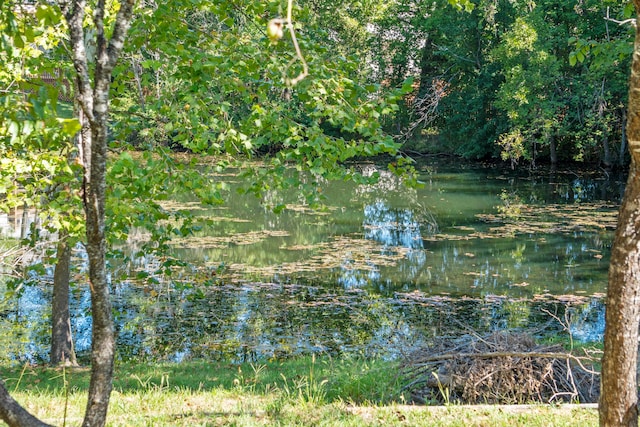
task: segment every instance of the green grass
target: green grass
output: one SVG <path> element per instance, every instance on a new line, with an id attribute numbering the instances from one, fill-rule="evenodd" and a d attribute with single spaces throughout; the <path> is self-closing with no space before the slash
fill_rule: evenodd
<path id="1" fill-rule="evenodd" d="M 470 407 L 452 405 L 444 407 L 425 407 L 405 405 L 395 363 L 381 361 L 366 361 L 359 359 L 328 359 L 301 358 L 292 360 L 240 365 L 201 361 L 178 364 L 152 364 L 146 365 L 118 364 L 116 371 L 108 421 L 109 426 L 357 426 L 578 426 L 598 425 L 596 409 L 568 406 L 495 407 L 490 406 Z M 15 398 L 44 420 L 55 425 L 79 425 L 83 416 L 89 373 L 87 369 L 67 370 L 27 367 L 0 367 L 0 374 Z"/>

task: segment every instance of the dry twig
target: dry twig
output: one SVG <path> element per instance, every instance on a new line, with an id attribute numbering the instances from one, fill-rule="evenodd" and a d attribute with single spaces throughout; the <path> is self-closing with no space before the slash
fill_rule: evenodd
<path id="1" fill-rule="evenodd" d="M 598 397 L 599 375 L 594 369 L 584 366 L 595 359 L 588 355 L 580 356 L 564 352 L 559 345 L 539 346 L 531 336 L 525 333 L 507 332 L 498 332 L 482 336 L 464 336 L 454 340 L 438 340 L 428 347 L 413 353 L 404 365 L 404 372 L 409 381 L 405 388 L 411 392 L 414 400 L 419 402 L 436 401 L 441 402 L 456 401 L 467 404 L 484 403 L 494 403 L 505 404 L 538 402 L 545 403 L 564 401 L 596 402 Z"/>

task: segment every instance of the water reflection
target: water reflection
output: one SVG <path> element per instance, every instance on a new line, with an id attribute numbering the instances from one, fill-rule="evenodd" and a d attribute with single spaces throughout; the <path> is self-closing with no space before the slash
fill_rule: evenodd
<path id="1" fill-rule="evenodd" d="M 270 193 L 269 198 L 289 206 L 279 216 L 251 197 L 234 197 L 224 206 L 197 210 L 203 219 L 201 232 L 192 238 L 174 241 L 175 255 L 194 262 L 193 270 L 171 277 L 156 274 L 163 262 L 151 256 L 135 258 L 134 254 L 147 236 L 139 232 L 121 249 L 133 257 L 125 266 L 112 261 L 111 271 L 147 271 L 156 281 L 142 282 L 113 279 L 112 288 L 117 324 L 119 358 L 180 361 L 190 358 L 230 359 L 242 361 L 315 352 L 339 353 L 352 352 L 395 357 L 435 335 L 525 327 L 545 323 L 554 317 L 570 319 L 570 330 L 577 340 L 601 339 L 604 321 L 601 295 L 605 293 L 612 226 L 600 217 L 613 214 L 620 195 L 621 182 L 593 177 L 577 178 L 571 174 L 510 176 L 489 169 L 452 169 L 430 166 L 423 178 L 426 188 L 404 190 L 391 175 L 384 175 L 377 186 L 356 187 L 348 183 L 324 183 L 327 208 L 319 213 L 299 204 L 296 195 Z M 2 339 L 5 359 L 47 360 L 50 288 L 43 283 L 26 286 L 16 298 L 1 281 L 0 322 L 14 339 Z M 90 346 L 90 299 L 87 287 L 75 284 L 72 294 L 73 327 L 77 350 L 86 356 Z M 517 196 L 523 213 L 514 221 L 499 216 L 503 191 Z M 74 256 L 81 267 L 87 257 L 78 247 Z M 550 332 L 562 331 L 564 327 L 555 321 Z"/>
<path id="2" fill-rule="evenodd" d="M 153 297 L 139 286 L 124 282 L 114 292 L 114 309 L 116 313 L 118 354 L 120 359 L 178 361 L 201 358 L 213 360 L 254 361 L 271 357 L 288 357 L 312 352 L 336 355 L 355 352 L 363 355 L 391 358 L 398 357 L 436 336 L 519 328 L 547 324 L 546 330 L 540 329 L 542 334 L 560 334 L 565 327 L 548 315 L 569 319 L 574 338 L 588 340 L 601 338 L 603 329 L 602 300 L 577 299 L 569 304 L 555 299 L 533 301 L 498 297 L 476 298 L 451 298 L 430 296 L 420 292 L 398 293 L 389 298 L 372 295 L 360 289 L 337 291 L 323 288 L 290 284 L 252 283 L 213 286 L 204 290 L 174 286 L 166 289 L 166 293 Z M 47 314 L 48 288 L 30 287 L 10 308 L 6 306 L 2 320 L 29 332 L 15 352 L 3 351 L 2 358 L 36 363 L 47 360 L 48 344 Z M 87 358 L 90 347 L 90 319 L 87 315 L 89 304 L 87 289 L 75 289 L 74 294 L 73 329 L 80 358 Z"/>
<path id="3" fill-rule="evenodd" d="M 569 326 L 571 334 L 575 339 L 585 342 L 602 342 L 604 336 L 605 320 L 605 316 L 604 307 L 601 301 L 594 299 L 572 311 L 572 318 Z"/>
<path id="4" fill-rule="evenodd" d="M 409 280 L 413 280 L 421 270 L 426 260 L 426 251 L 424 250 L 420 224 L 416 219 L 412 211 L 408 209 L 399 209 L 391 207 L 385 200 L 377 200 L 373 203 L 364 206 L 364 218 L 362 226 L 364 233 L 364 238 L 379 243 L 379 253 L 383 256 L 394 256 L 400 251 L 403 255 L 404 260 L 398 268 L 403 271 L 403 275 Z M 366 262 L 367 269 L 354 268 L 352 259 L 345 259 L 344 264 L 337 273 L 337 282 L 346 289 L 370 286 L 373 283 L 380 282 L 383 278 L 380 273 L 379 266 L 370 261 Z M 385 277 L 384 280 L 388 281 L 390 279 Z"/>

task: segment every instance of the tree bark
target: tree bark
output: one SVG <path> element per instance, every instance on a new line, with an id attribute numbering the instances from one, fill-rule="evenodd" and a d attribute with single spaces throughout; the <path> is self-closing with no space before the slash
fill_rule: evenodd
<path id="1" fill-rule="evenodd" d="M 27 411 L 16 401 L 10 396 L 2 381 L 0 381 L 0 416 L 9 427 L 51 427 L 51 425 L 44 423 L 32 415 Z"/>
<path id="2" fill-rule="evenodd" d="M 601 426 L 638 426 L 637 358 L 638 354 L 638 331 L 640 320 L 640 150 L 640 28 L 636 27 L 636 32 L 630 79 L 627 130 L 627 139 L 631 156 L 631 166 L 620 212 L 611 257 L 605 321 L 604 354 L 602 362 L 602 381 L 599 411 Z M 640 0 L 634 0 L 636 11 L 640 15 Z"/>
<path id="3" fill-rule="evenodd" d="M 86 218 L 87 253 L 89 260 L 89 278 L 92 301 L 92 347 L 91 358 L 92 370 L 85 416 L 83 423 L 84 427 L 105 425 L 112 384 L 115 349 L 114 328 L 106 265 L 105 213 L 108 112 L 109 91 L 112 72 L 123 46 L 132 17 L 134 0 L 126 0 L 120 3 L 111 38 L 107 38 L 104 26 L 105 0 L 98 0 L 93 19 L 96 31 L 96 62 L 92 87 L 86 53 L 83 27 L 85 0 L 74 0 L 62 3 L 62 9 L 68 22 L 74 67 L 76 71 L 79 89 L 78 96 L 84 119 L 88 120 L 91 133 L 82 135 L 82 153 L 84 169 L 83 186 L 84 206 Z"/>
<path id="4" fill-rule="evenodd" d="M 57 248 L 57 260 L 54 272 L 54 279 L 52 303 L 52 334 L 51 343 L 50 364 L 54 366 L 58 365 L 77 366 L 77 362 L 73 344 L 71 328 L 69 302 L 70 270 L 71 248 L 66 236 L 62 233 Z"/>
<path id="5" fill-rule="evenodd" d="M 636 382 L 638 342 L 638 326 L 640 319 L 640 238 L 640 185 L 637 162 L 633 161 L 618 221 L 618 227 L 612 250 L 605 320 L 604 356 L 602 363 L 602 393 L 600 403 L 600 426 L 638 426 L 638 394 Z"/>

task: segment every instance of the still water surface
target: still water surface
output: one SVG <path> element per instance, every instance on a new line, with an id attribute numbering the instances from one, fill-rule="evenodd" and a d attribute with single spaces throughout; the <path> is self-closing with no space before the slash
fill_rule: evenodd
<path id="1" fill-rule="evenodd" d="M 114 280 L 112 286 L 117 315 L 119 354 L 122 358 L 173 360 L 200 358 L 247 360 L 312 352 L 354 352 L 391 357 L 402 354 L 436 334 L 449 334 L 546 324 L 552 334 L 565 328 L 548 313 L 568 322 L 575 339 L 599 340 L 603 331 L 602 296 L 606 291 L 608 261 L 617 208 L 624 188 L 623 180 L 603 174 L 550 173 L 512 174 L 490 168 L 427 164 L 421 166 L 424 188 L 407 190 L 387 175 L 375 186 L 360 187 L 344 182 L 322 184 L 325 209 L 309 210 L 293 192 L 269 192 L 263 201 L 234 194 L 234 176 L 223 177 L 232 187 L 228 204 L 211 208 L 197 207 L 196 213 L 206 221 L 196 236 L 174 242 L 175 254 L 198 266 L 197 273 L 164 277 L 156 284 Z M 18 297 L 5 297 L 1 325 L 19 339 L 2 338 L 5 350 L 4 358 L 46 360 L 49 289 L 42 286 L 25 286 Z M 89 296 L 84 286 L 77 284 L 72 299 L 76 347 L 82 356 L 90 346 Z M 152 271 L 159 260 L 141 259 L 127 267 Z M 264 205 L 287 204 L 285 211 L 277 215 Z M 196 207 L 178 200 L 166 208 Z"/>
<path id="2" fill-rule="evenodd" d="M 542 293 L 558 295 L 568 293 L 595 294 L 605 292 L 608 259 L 621 183 L 596 177 L 580 178 L 572 174 L 509 176 L 489 168 L 468 169 L 428 166 L 424 176 L 426 188 L 416 190 L 403 188 L 391 179 L 384 179 L 378 186 L 358 188 L 348 183 L 332 183 L 323 188 L 326 198 L 326 212 L 309 211 L 284 198 L 290 208 L 278 215 L 266 210 L 256 199 L 233 198 L 228 205 L 203 212 L 204 216 L 218 218 L 214 225 L 203 230 L 202 240 L 190 239 L 181 253 L 214 266 L 222 264 L 234 271 L 255 274 L 268 279 L 294 276 L 329 286 L 363 289 L 389 296 L 398 291 L 420 291 L 432 295 L 474 296 L 497 295 L 528 297 Z M 520 205 L 520 214 L 500 215 L 507 203 Z"/>

